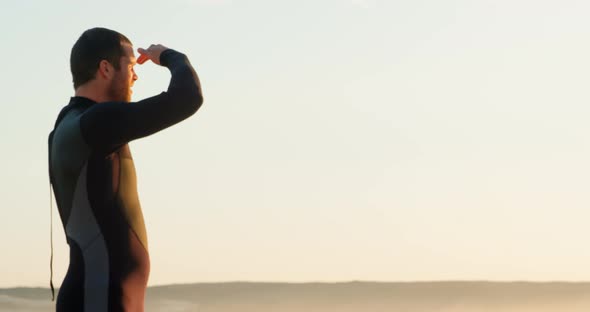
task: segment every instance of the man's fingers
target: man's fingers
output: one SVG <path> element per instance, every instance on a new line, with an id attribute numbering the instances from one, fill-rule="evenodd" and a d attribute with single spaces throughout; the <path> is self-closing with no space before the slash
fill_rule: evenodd
<path id="1" fill-rule="evenodd" d="M 137 57 L 137 62 L 138 64 L 142 64 L 146 62 L 149 58 L 148 54 L 147 56 L 148 51 L 142 48 L 138 48 L 137 50 L 140 55 L 138 59 Z"/>
<path id="2" fill-rule="evenodd" d="M 138 65 L 139 64 L 142 64 L 146 62 L 149 58 L 146 54 L 141 54 L 137 60 Z"/>
<path id="3" fill-rule="evenodd" d="M 139 48 L 137 50 L 140 55 L 137 59 L 137 64 L 142 64 L 149 60 L 158 65 L 161 65 L 159 61 L 160 55 L 163 51 L 167 49 L 165 46 L 158 44 L 157 45 L 151 44 L 147 49 Z"/>

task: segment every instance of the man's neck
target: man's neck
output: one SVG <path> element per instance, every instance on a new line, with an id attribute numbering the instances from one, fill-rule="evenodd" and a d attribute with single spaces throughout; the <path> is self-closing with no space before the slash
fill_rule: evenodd
<path id="1" fill-rule="evenodd" d="M 75 91 L 75 96 L 84 97 L 94 101 L 98 103 L 103 102 L 105 102 L 110 101 L 109 100 L 104 93 L 105 92 L 98 92 L 95 87 L 89 86 L 79 86 Z"/>

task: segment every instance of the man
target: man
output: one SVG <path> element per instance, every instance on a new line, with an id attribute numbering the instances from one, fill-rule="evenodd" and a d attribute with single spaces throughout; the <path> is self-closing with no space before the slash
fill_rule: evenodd
<path id="1" fill-rule="evenodd" d="M 133 67 L 136 62 L 131 42 L 119 32 L 103 28 L 93 28 L 84 32 L 72 48 L 70 62 L 75 94 L 61 111 L 49 138 L 49 173 L 62 223 L 70 249 L 70 261 L 68 270 L 59 292 L 56 306 L 58 312 L 83 311 L 143 311 L 145 293 L 150 268 L 146 230 L 136 188 L 136 175 L 128 142 L 150 135 L 175 124 L 194 114 L 203 102 L 199 79 L 185 55 L 161 45 L 152 45 L 147 49 L 138 49 L 140 56 L 136 61 L 141 64 L 149 60 L 170 70 L 171 78 L 167 91 L 137 102 L 131 102 L 131 87 L 138 78 Z"/>

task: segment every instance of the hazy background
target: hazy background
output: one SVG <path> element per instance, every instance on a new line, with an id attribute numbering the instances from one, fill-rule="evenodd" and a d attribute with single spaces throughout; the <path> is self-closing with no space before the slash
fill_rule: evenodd
<path id="1" fill-rule="evenodd" d="M 197 284 L 160 286 L 148 288 L 146 300 L 146 312 L 292 312 L 299 311 L 322 312 L 358 312 L 362 311 L 381 312 L 399 311 L 412 312 L 553 312 L 587 312 L 590 308 L 590 283 L 550 283 L 462 282 L 427 282 L 393 283 L 358 282 L 336 283 L 260 283 L 231 282 L 233 283 L 201 283 Z M 55 311 L 49 298 L 49 291 L 45 289 L 17 288 L 19 289 L 0 289 L 0 312 L 44 312 Z"/>
<path id="2" fill-rule="evenodd" d="M 468 281 L 470 282 L 427 282 L 393 283 L 359 282 L 335 283 L 261 283 L 242 282 L 222 283 L 205 283 L 148 287 L 145 307 L 147 312 L 292 312 L 299 311 L 322 312 L 358 312 L 362 311 L 381 312 L 399 311 L 414 312 L 544 312 L 586 312 L 590 307 L 590 283 L 574 283 L 486 282 Z M 15 289 L 0 289 L 0 312 L 43 312 L 56 311 L 49 297 L 49 289 L 17 288 Z"/>
<path id="3" fill-rule="evenodd" d="M 201 77 L 206 102 L 196 116 L 170 129 L 131 144 L 138 173 L 139 190 L 149 237 L 152 266 L 150 285 L 187 282 L 235 281 L 462 280 L 590 280 L 590 209 L 590 122 L 590 98 L 587 87 L 590 82 L 590 1 L 511 0 L 385 1 L 376 0 L 230 1 L 105 1 L 88 3 L 60 0 L 7 2 L 0 4 L 1 120 L 2 145 L 0 191 L 0 287 L 47 286 L 49 274 L 49 202 L 47 168 L 47 136 L 58 113 L 73 94 L 69 64 L 70 47 L 84 30 L 99 25 L 127 34 L 137 48 L 160 42 L 187 54 Z M 149 63 L 136 68 L 139 78 L 134 89 L 135 101 L 166 90 L 169 71 Z M 67 244 L 55 213 L 55 283 L 59 285 L 68 265 Z"/>

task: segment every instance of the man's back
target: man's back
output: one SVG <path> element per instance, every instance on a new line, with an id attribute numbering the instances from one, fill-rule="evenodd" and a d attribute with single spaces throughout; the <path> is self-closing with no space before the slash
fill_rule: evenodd
<path id="1" fill-rule="evenodd" d="M 84 97 L 72 97 L 69 104 L 62 109 L 49 139 L 50 175 L 60 215 L 70 249 L 70 264 L 58 296 L 57 311 L 143 311 L 144 296 L 150 268 L 146 230 L 137 192 L 135 170 L 128 142 L 154 133 L 183 120 L 196 112 L 203 100 L 198 79 L 187 58 L 181 53 L 168 49 L 160 56 L 162 64 L 170 69 L 172 76 L 168 91 L 136 103 L 115 102 L 99 103 Z"/>

